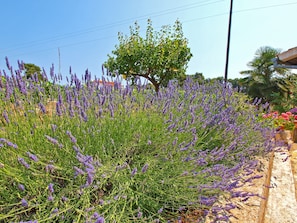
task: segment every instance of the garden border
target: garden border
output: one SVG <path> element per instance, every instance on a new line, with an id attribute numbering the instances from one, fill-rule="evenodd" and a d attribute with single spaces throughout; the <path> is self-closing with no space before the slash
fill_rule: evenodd
<path id="1" fill-rule="evenodd" d="M 268 168 L 264 185 L 264 190 L 263 188 L 262 197 L 265 199 L 261 199 L 260 207 L 259 212 L 258 219 L 258 223 L 264 223 L 265 219 L 265 215 L 268 201 L 270 185 L 272 173 L 272 170 L 274 158 L 274 151 L 272 151 L 270 155 L 269 160 Z"/>

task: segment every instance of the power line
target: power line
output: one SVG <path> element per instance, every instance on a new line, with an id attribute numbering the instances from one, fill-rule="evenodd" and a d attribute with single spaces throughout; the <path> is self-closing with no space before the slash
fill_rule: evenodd
<path id="1" fill-rule="evenodd" d="M 273 8 L 282 6 L 295 5 L 297 4 L 296 0 L 295 2 L 285 3 L 281 4 L 277 4 L 268 6 L 257 7 L 253 8 L 240 10 L 234 11 L 234 13 L 238 13 L 250 11 L 254 11 L 264 9 Z"/>
<path id="2" fill-rule="evenodd" d="M 254 11 L 261 10 L 265 9 L 278 7 L 292 5 L 296 5 L 297 3 L 297 2 L 292 2 L 290 3 L 279 4 L 273 5 L 260 7 L 256 7 L 247 9 L 238 10 L 234 11 L 233 9 L 233 14 L 237 13 L 241 13 L 250 11 Z M 228 12 L 222 12 L 224 13 L 220 13 L 207 16 L 196 18 L 188 20 L 183 21 L 183 23 L 187 23 L 195 21 L 207 19 L 227 15 L 230 13 Z"/>
<path id="3" fill-rule="evenodd" d="M 292 5 L 296 5 L 297 3 L 297 2 L 290 2 L 292 3 L 287 3 L 271 5 L 267 6 L 250 8 L 248 9 L 236 10 L 235 12 L 233 9 L 233 14 L 237 13 L 241 13 L 250 11 L 254 11 L 261 10 L 265 9 L 278 7 Z M 72 46 L 80 45 L 82 44 L 94 42 L 105 39 L 114 38 L 118 36 L 114 35 L 113 36 L 103 37 L 89 40 L 81 41 L 73 43 L 62 45 L 58 47 L 62 48 Z M 207 19 L 216 17 L 223 16 L 229 14 L 229 12 L 222 12 L 224 13 L 220 13 L 212 15 L 201 17 L 196 18 L 188 20 L 183 21 L 183 24 L 195 21 Z M 58 48 L 56 47 L 52 47 L 50 48 L 44 49 L 32 52 L 30 53 L 35 53 L 52 50 L 54 49 L 55 50 Z M 22 54 L 18 54 L 14 56 L 20 56 L 29 53 L 24 53 Z M 214 4 L 220 1 L 216 1 L 211 3 Z M 113 23 L 108 25 L 112 26 L 110 25 L 114 25 L 117 23 Z M 146 16 L 141 16 L 137 18 L 141 18 Z M 170 11 L 168 10 L 170 9 L 162 11 L 162 12 L 167 11 Z M 63 37 L 65 38 L 60 38 L 63 39 L 68 37 Z M 157 14 L 155 13 L 150 13 L 153 14 Z M 180 8 L 182 7 L 178 7 L 176 8 Z M 25 48 L 27 47 L 23 47 L 21 48 Z M 210 3 L 208 3 L 208 4 L 212 4 Z M 165 14 L 169 14 L 169 12 L 168 13 Z M 128 22 L 123 23 L 124 24 Z M 121 25 L 123 24 L 118 24 Z M 102 27 L 104 26 L 99 26 Z M 51 42 L 53 41 L 48 41 Z M 8 50 L 11 51 L 13 50 Z"/>
<path id="4" fill-rule="evenodd" d="M 139 20 L 139 21 L 147 19 L 149 17 L 157 17 L 165 15 L 183 11 L 187 10 L 201 7 L 214 4 L 220 2 L 224 1 L 222 0 L 215 0 L 217 1 L 206 0 L 177 7 L 156 12 L 151 13 L 136 17 L 127 19 L 104 25 L 97 26 L 89 28 L 74 32 L 72 32 L 48 38 L 47 39 L 31 41 L 26 43 L 16 44 L 16 45 L 5 50 L 2 50 L 2 52 L 8 52 L 33 46 L 56 41 L 69 38 L 87 34 L 93 32 L 100 31 L 118 26 L 126 24 L 131 23 L 131 21 Z"/>

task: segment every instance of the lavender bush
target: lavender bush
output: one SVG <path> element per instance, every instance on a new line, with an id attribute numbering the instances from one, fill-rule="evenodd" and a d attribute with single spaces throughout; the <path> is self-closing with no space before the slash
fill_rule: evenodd
<path id="1" fill-rule="evenodd" d="M 214 205 L 220 196 L 249 198 L 252 194 L 241 193 L 235 190 L 258 176 L 246 178 L 257 166 L 257 156 L 266 154 L 272 148 L 271 131 L 258 121 L 255 106 L 248 104 L 245 96 L 221 85 L 203 85 L 187 80 L 183 88 L 171 83 L 157 94 L 140 85 L 133 87 L 121 86 L 118 79 L 113 87 L 92 79 L 88 70 L 81 79 L 70 71 L 66 85 L 60 85 L 61 77 L 56 75 L 52 67 L 49 76 L 43 71 L 44 81 L 39 81 L 36 77 L 26 81 L 22 76 L 23 66 L 19 62 L 19 69 L 13 70 L 7 60 L 8 71 L 3 70 L 0 74 L 1 113 L 0 148 L 0 221 L 9 222 L 106 222 L 167 222 L 179 219 L 181 215 L 196 209 L 212 213 L 214 219 L 228 219 L 228 211 L 236 206 L 229 202 L 223 206 Z"/>

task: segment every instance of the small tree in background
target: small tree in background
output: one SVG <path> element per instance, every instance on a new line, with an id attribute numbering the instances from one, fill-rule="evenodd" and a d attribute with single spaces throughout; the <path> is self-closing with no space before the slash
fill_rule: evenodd
<path id="1" fill-rule="evenodd" d="M 247 64 L 252 69 L 248 70 L 239 72 L 247 77 L 243 79 L 247 88 L 247 94 L 253 98 L 261 98 L 265 101 L 271 102 L 275 101 L 275 97 L 279 97 L 286 98 L 288 94 L 289 90 L 289 86 L 285 79 L 291 74 L 288 69 L 282 68 L 274 68 L 272 59 L 276 57 L 281 51 L 279 49 L 275 49 L 271 47 L 265 46 L 260 48 L 256 51 L 254 59 Z"/>
<path id="2" fill-rule="evenodd" d="M 150 81 L 153 85 L 157 93 L 161 86 L 167 86 L 168 82 L 174 79 L 179 80 L 183 80 L 184 78 L 187 65 L 192 55 L 188 46 L 188 42 L 186 38 L 184 38 L 182 30 L 182 24 L 177 20 L 173 27 L 169 26 L 163 26 L 159 32 L 154 32 L 151 20 L 148 20 L 148 22 L 145 39 L 140 36 L 140 28 L 136 21 L 134 27 L 130 27 L 130 36 L 123 36 L 122 32 L 119 35 L 119 45 L 115 46 L 116 50 L 112 51 L 113 56 L 108 55 L 108 60 L 103 64 L 107 69 L 115 75 L 116 72 L 131 80 L 133 85 L 137 77 L 142 77 Z"/>
<path id="3" fill-rule="evenodd" d="M 36 74 L 39 80 L 42 80 L 43 78 L 41 72 L 41 68 L 38 66 L 34 64 L 30 63 L 24 63 L 25 73 L 26 80 L 27 79 L 33 78 L 33 74 L 34 75 Z"/>

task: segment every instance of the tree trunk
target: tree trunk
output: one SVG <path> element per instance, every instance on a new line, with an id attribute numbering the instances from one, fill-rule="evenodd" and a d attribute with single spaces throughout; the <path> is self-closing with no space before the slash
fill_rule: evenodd
<path id="1" fill-rule="evenodd" d="M 158 93 L 160 88 L 160 83 L 153 78 L 149 76 L 149 73 L 145 74 L 141 74 L 143 75 L 139 74 L 137 75 L 145 78 L 149 80 L 153 85 L 155 89 L 155 92 Z"/>
<path id="2" fill-rule="evenodd" d="M 158 83 L 154 83 L 156 84 L 153 83 L 154 87 L 155 87 L 155 92 L 158 93 L 159 91 L 159 87 L 160 87 Z"/>

